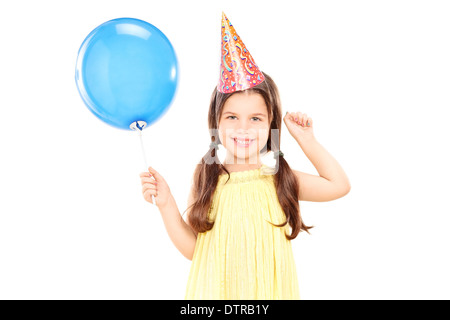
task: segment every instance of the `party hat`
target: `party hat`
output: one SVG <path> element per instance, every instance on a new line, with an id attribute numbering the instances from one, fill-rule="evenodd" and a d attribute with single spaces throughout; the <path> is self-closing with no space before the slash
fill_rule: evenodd
<path id="1" fill-rule="evenodd" d="M 250 53 L 235 30 L 235 29 L 224 13 L 222 13 L 222 57 L 220 69 L 220 76 L 219 83 L 217 87 L 218 91 L 224 93 L 230 93 L 248 89 L 257 85 L 264 81 L 264 76 L 255 63 Z"/>

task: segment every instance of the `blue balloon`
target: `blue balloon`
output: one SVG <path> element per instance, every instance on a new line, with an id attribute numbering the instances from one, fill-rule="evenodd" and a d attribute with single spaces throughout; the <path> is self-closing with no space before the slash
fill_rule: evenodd
<path id="1" fill-rule="evenodd" d="M 118 128 L 130 130 L 130 125 L 137 121 L 145 121 L 148 126 L 160 118 L 168 109 L 175 95 L 178 81 L 178 64 L 175 52 L 168 38 L 157 28 L 151 24 L 141 20 L 130 18 L 120 18 L 103 23 L 91 32 L 82 43 L 78 53 L 75 78 L 78 90 L 85 104 L 96 116 L 108 124 Z"/>

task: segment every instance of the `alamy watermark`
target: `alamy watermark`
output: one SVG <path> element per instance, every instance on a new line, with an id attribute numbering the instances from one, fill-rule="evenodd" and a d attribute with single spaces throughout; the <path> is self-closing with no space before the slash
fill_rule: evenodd
<path id="1" fill-rule="evenodd" d="M 228 129 L 222 132 L 217 129 L 210 129 L 210 134 L 215 143 L 219 144 L 216 150 L 216 157 L 206 156 L 203 159 L 206 164 L 258 164 L 258 159 L 267 155 L 269 149 L 268 146 L 270 143 L 270 150 L 273 152 L 269 154 L 270 159 L 265 159 L 271 161 L 272 174 L 278 172 L 279 162 L 279 154 L 280 130 L 278 129 L 270 129 L 270 135 L 268 129 L 250 129 L 245 131 L 241 130 Z M 240 145 L 236 142 L 231 143 L 229 142 L 234 139 L 246 139 L 252 142 L 247 146 Z M 226 146 L 223 145 L 222 139 L 227 139 Z M 261 147 L 261 141 L 265 141 L 264 145 Z"/>

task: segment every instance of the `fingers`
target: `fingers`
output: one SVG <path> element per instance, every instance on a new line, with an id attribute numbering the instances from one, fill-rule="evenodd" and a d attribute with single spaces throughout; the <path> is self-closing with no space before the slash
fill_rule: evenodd
<path id="1" fill-rule="evenodd" d="M 148 172 L 144 172 L 140 173 L 141 180 L 143 178 L 153 177 L 155 181 L 162 181 L 164 180 L 162 176 L 154 169 L 151 167 L 149 167 L 148 170 L 149 170 Z"/>
<path id="2" fill-rule="evenodd" d="M 148 172 L 143 172 L 140 174 L 141 182 L 143 183 L 148 182 L 152 183 L 152 182 L 156 183 L 156 180 L 154 176 Z"/>
<path id="3" fill-rule="evenodd" d="M 141 182 L 143 189 L 143 193 L 145 188 L 150 188 L 150 186 L 154 186 L 155 187 L 157 186 L 157 182 L 154 178 L 153 176 L 152 176 L 148 173 L 141 173 L 140 176 Z"/>
<path id="4" fill-rule="evenodd" d="M 150 192 L 152 195 L 156 195 L 157 193 L 157 187 L 153 185 L 149 184 L 144 184 L 142 187 L 142 193 L 145 194 L 146 192 Z"/>
<path id="5" fill-rule="evenodd" d="M 294 121 L 298 124 L 302 126 L 304 126 L 306 125 L 306 121 L 307 115 L 300 112 L 296 112 L 294 117 L 295 119 Z"/>
<path id="6" fill-rule="evenodd" d="M 145 200 L 151 203 L 156 205 L 156 198 L 158 194 L 157 188 L 158 182 L 165 183 L 164 179 L 156 170 L 149 166 L 148 171 L 149 172 L 144 172 L 140 173 L 141 182 L 142 186 L 142 192 Z M 155 197 L 154 202 L 153 201 L 153 197 Z"/>
<path id="7" fill-rule="evenodd" d="M 153 200 L 152 196 L 157 196 L 157 181 L 155 180 L 153 175 L 148 172 L 142 172 L 140 175 L 141 182 L 142 186 L 142 193 L 144 197 L 145 200 L 153 204 Z"/>
<path id="8" fill-rule="evenodd" d="M 142 188 L 143 192 L 150 189 L 152 190 L 156 190 L 157 189 L 157 185 L 156 183 L 148 182 L 143 182 L 142 184 Z"/>
<path id="9" fill-rule="evenodd" d="M 149 167 L 148 170 L 151 175 L 155 177 L 156 180 L 158 180 L 162 179 L 162 177 L 156 170 L 151 167 Z"/>
<path id="10" fill-rule="evenodd" d="M 308 127 L 312 126 L 312 118 L 307 116 L 308 115 L 306 113 L 296 112 L 289 113 L 289 111 L 286 115 L 293 121 L 297 124 L 304 127 L 306 126 Z"/>
<path id="11" fill-rule="evenodd" d="M 144 199 L 149 202 L 149 203 L 154 204 L 153 201 L 153 196 L 156 196 L 155 192 L 151 191 L 152 190 L 147 190 L 147 191 L 143 193 Z"/>
<path id="12" fill-rule="evenodd" d="M 157 187 L 154 185 L 150 183 L 144 183 L 142 187 L 142 191 L 144 198 L 144 199 L 153 204 L 152 197 L 153 196 L 155 196 L 155 198 L 158 194 Z"/>
<path id="13" fill-rule="evenodd" d="M 148 183 L 152 184 L 157 185 L 157 181 L 152 178 L 153 177 L 147 177 L 149 176 L 145 177 L 146 176 L 142 177 L 141 178 L 141 183 L 143 184 Z"/>

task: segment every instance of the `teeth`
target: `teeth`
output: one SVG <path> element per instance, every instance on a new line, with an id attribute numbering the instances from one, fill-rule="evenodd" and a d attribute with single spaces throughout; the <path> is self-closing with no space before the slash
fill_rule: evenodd
<path id="1" fill-rule="evenodd" d="M 243 140 L 233 139 L 236 141 L 241 144 L 250 144 L 251 140 Z"/>

